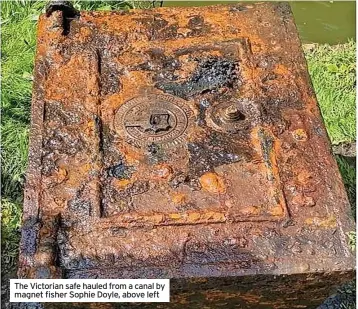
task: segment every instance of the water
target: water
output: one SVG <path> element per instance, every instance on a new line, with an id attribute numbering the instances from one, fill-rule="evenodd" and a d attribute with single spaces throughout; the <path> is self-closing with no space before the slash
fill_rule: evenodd
<path id="1" fill-rule="evenodd" d="M 351 38 L 355 38 L 356 33 L 355 20 L 356 5 L 355 1 L 340 1 L 330 2 L 322 1 L 300 2 L 292 2 L 291 6 L 302 42 L 306 42 L 327 43 L 332 44 L 343 43 Z"/>
<path id="2" fill-rule="evenodd" d="M 324 43 L 333 44 L 344 43 L 351 39 L 355 39 L 356 32 L 355 21 L 356 4 L 355 1 L 292 1 L 290 3 L 300 35 L 301 39 L 304 43 Z M 234 3 L 237 1 L 164 1 L 164 6 L 173 6 L 177 7 L 184 6 L 200 6 L 230 3 Z"/>

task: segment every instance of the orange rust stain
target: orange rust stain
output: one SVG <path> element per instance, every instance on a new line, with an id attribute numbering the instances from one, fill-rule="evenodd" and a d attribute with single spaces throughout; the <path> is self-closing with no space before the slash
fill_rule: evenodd
<path id="1" fill-rule="evenodd" d="M 140 71 L 131 71 L 127 73 L 129 74 L 124 75 L 122 79 L 121 79 L 123 90 L 122 88 L 122 92 L 128 93 L 123 96 L 127 99 L 128 99 L 137 95 L 138 91 L 139 85 L 150 85 L 151 83 L 150 76 L 147 75 L 147 73 Z"/>
<path id="2" fill-rule="evenodd" d="M 284 212 L 281 206 L 278 205 L 278 206 L 271 208 L 269 212 L 270 212 L 271 215 L 276 216 L 282 216 Z"/>
<path id="3" fill-rule="evenodd" d="M 69 62 L 60 66 L 57 70 L 51 70 L 48 78 L 45 83 L 46 98 L 49 100 L 55 100 L 67 105 L 68 104 L 72 104 L 74 99 L 80 104 L 81 104 L 90 112 L 96 114 L 97 108 L 99 88 L 98 81 L 98 73 L 95 68 L 96 64 L 95 56 L 89 57 L 79 54 L 78 55 L 72 56 Z M 59 81 L 55 84 L 53 82 L 53 80 Z"/>
<path id="4" fill-rule="evenodd" d="M 301 171 L 298 175 L 297 178 L 300 184 L 304 184 L 303 185 L 308 183 L 313 177 L 311 173 L 306 170 Z"/>
<path id="5" fill-rule="evenodd" d="M 307 207 L 312 207 L 316 204 L 313 198 L 314 197 L 306 196 L 302 195 L 304 194 L 298 194 L 292 198 L 292 205 L 296 206 Z"/>
<path id="6" fill-rule="evenodd" d="M 161 47 L 167 50 L 172 51 L 176 49 L 184 48 L 190 45 L 210 43 L 222 41 L 226 41 L 238 38 L 238 32 L 240 33 L 239 37 L 250 37 L 252 41 L 252 48 L 254 52 L 259 51 L 265 46 L 259 34 L 252 30 L 251 24 L 243 19 L 238 20 L 236 16 L 232 15 L 228 9 L 224 7 L 217 6 L 214 11 L 207 11 L 204 16 L 205 22 L 209 26 L 208 36 L 192 37 L 184 36 L 191 31 L 188 27 L 188 14 L 193 14 L 193 8 L 183 8 L 180 12 L 167 8 L 163 10 L 159 7 L 156 11 L 165 13 L 165 19 L 168 23 L 167 28 L 171 25 L 178 25 L 178 30 L 184 37 L 181 40 L 168 38 L 161 40 Z M 118 19 L 102 15 L 94 15 L 83 12 L 80 17 L 84 23 L 91 23 L 98 27 L 103 29 L 108 32 L 115 34 L 127 33 L 126 40 L 135 46 L 135 51 L 140 51 L 144 48 L 158 48 L 158 39 L 152 42 L 148 40 L 147 26 L 145 21 L 143 24 L 140 20 L 153 20 L 153 15 L 149 14 L 148 11 L 136 10 L 137 14 L 143 14 L 139 21 L 128 15 L 121 16 L 123 22 L 118 22 Z M 222 29 L 222 23 L 232 25 L 228 28 Z"/>
<path id="7" fill-rule="evenodd" d="M 188 78 L 191 72 L 195 72 L 194 71 L 196 67 L 196 63 L 195 63 L 192 61 L 187 60 L 189 57 L 189 55 L 187 55 L 179 57 L 179 59 L 184 59 L 182 60 L 183 66 L 179 69 L 181 70 L 177 70 L 174 72 L 178 75 L 179 79 L 184 80 Z"/>
<path id="8" fill-rule="evenodd" d="M 144 158 L 143 154 L 139 151 L 131 147 L 124 144 L 120 144 L 122 145 L 118 145 L 118 147 L 121 151 L 121 152 L 125 157 L 127 163 L 130 164 L 136 164 Z"/>
<path id="9" fill-rule="evenodd" d="M 295 139 L 299 141 L 306 141 L 308 138 L 307 132 L 303 129 L 297 129 L 293 131 L 292 134 Z"/>
<path id="10" fill-rule="evenodd" d="M 274 69 L 274 73 L 280 75 L 285 75 L 283 76 L 291 75 L 291 73 L 289 69 L 285 66 L 281 64 L 278 64 Z"/>
<path id="11" fill-rule="evenodd" d="M 129 179 L 124 179 L 118 180 L 120 179 L 114 179 L 112 182 L 112 184 L 116 187 L 123 189 L 124 188 L 130 184 L 133 183 L 133 180 Z"/>
<path id="12" fill-rule="evenodd" d="M 173 170 L 171 166 L 169 164 L 161 163 L 163 164 L 159 164 L 153 167 L 152 176 L 153 179 L 163 179 L 165 180 L 170 179 L 173 174 Z"/>
<path id="13" fill-rule="evenodd" d="M 95 129 L 95 122 L 93 120 L 89 120 L 86 124 L 84 130 L 85 134 L 89 136 L 92 135 L 94 135 Z"/>
<path id="14" fill-rule="evenodd" d="M 135 65 L 142 62 L 143 58 L 141 53 L 136 53 L 132 51 L 127 51 L 129 52 L 125 52 L 119 56 L 118 55 L 117 62 L 124 66 L 130 66 Z"/>
<path id="15" fill-rule="evenodd" d="M 201 213 L 199 212 L 181 213 L 159 214 L 146 215 L 125 213 L 125 215 L 108 217 L 108 219 L 104 219 L 101 223 L 101 227 L 108 227 L 113 226 L 114 223 L 117 226 L 126 227 L 126 224 L 129 223 L 133 226 L 137 224 L 141 225 L 141 223 L 150 223 L 156 225 L 162 225 L 162 223 L 169 224 L 193 224 L 213 222 L 226 222 L 226 214 L 222 212 L 211 211 Z"/>
<path id="16" fill-rule="evenodd" d="M 52 14 L 50 18 L 47 18 L 45 14 L 41 15 L 38 23 L 37 34 L 40 39 L 37 41 L 42 43 L 38 47 L 38 52 L 41 54 L 45 54 L 48 46 L 54 42 L 63 43 L 66 39 L 66 37 L 62 35 L 62 26 L 61 28 L 62 20 L 62 12 L 57 11 Z"/>
<path id="17" fill-rule="evenodd" d="M 137 34 L 139 26 L 136 20 L 137 19 L 127 18 L 125 22 L 118 22 L 118 19 L 112 18 L 106 14 L 102 15 L 98 14 L 92 14 L 85 12 L 81 12 L 81 19 L 84 23 L 93 24 L 97 27 L 106 31 L 116 33 L 128 33 L 134 37 L 139 34 Z M 141 10 L 135 11 L 139 13 Z"/>
<path id="18" fill-rule="evenodd" d="M 88 174 L 91 169 L 91 164 L 87 163 L 76 167 L 73 167 L 73 169 L 69 171 L 68 175 L 68 179 L 66 183 L 69 186 L 73 186 L 77 185 L 83 181 L 83 177 L 88 175 Z"/>
<path id="19" fill-rule="evenodd" d="M 82 43 L 86 42 L 89 37 L 91 36 L 92 32 L 88 27 L 81 27 L 79 33 L 76 34 L 77 39 Z"/>
<path id="20" fill-rule="evenodd" d="M 53 264 L 54 260 L 53 258 L 53 254 L 47 251 L 45 252 L 41 251 L 37 251 L 35 255 L 35 259 L 36 265 L 44 265 Z"/>
<path id="21" fill-rule="evenodd" d="M 177 33 L 185 37 L 189 34 L 190 34 L 191 30 L 187 28 L 183 28 L 185 27 L 181 28 L 178 28 Z"/>
<path id="22" fill-rule="evenodd" d="M 52 58 L 55 63 L 61 63 L 63 61 L 63 57 L 61 53 L 60 52 L 56 50 L 56 52 L 55 50 L 52 54 Z"/>
<path id="23" fill-rule="evenodd" d="M 66 169 L 64 168 L 59 168 L 56 174 L 57 178 L 60 181 L 58 182 L 63 182 L 67 177 L 68 173 Z"/>
<path id="24" fill-rule="evenodd" d="M 173 203 L 178 205 L 185 204 L 187 199 L 186 195 L 182 193 L 176 193 L 174 194 L 173 194 L 171 198 Z"/>
<path id="25" fill-rule="evenodd" d="M 251 140 L 254 147 L 258 153 L 262 153 L 262 142 L 259 137 L 260 132 L 269 135 L 272 140 L 272 150 L 271 148 L 268 154 L 269 156 L 270 167 L 265 167 L 264 163 L 259 165 L 259 166 L 263 173 L 269 173 L 269 176 L 271 176 L 275 185 L 275 187 L 269 189 L 273 197 L 274 195 L 278 200 L 278 204 L 271 214 L 275 216 L 280 216 L 285 214 L 286 210 L 286 203 L 283 195 L 281 189 L 281 183 L 278 165 L 277 163 L 276 154 L 281 152 L 281 142 L 271 133 L 269 129 L 260 127 L 255 127 L 251 133 Z M 257 163 L 261 163 L 258 160 Z"/>
<path id="26" fill-rule="evenodd" d="M 157 215 L 153 215 L 151 218 L 153 223 L 155 224 L 159 224 L 163 222 L 164 220 L 164 215 L 160 214 L 155 214 Z"/>
<path id="27" fill-rule="evenodd" d="M 204 213 L 203 213 L 201 217 L 203 221 L 204 220 L 218 222 L 222 222 L 226 221 L 226 217 L 225 213 L 218 212 L 212 211 L 208 211 Z"/>
<path id="28" fill-rule="evenodd" d="M 335 228 L 337 224 L 336 217 L 332 215 L 330 216 L 325 218 L 315 217 L 311 218 L 307 218 L 305 221 L 305 224 L 310 225 L 312 225 L 323 228 Z"/>
<path id="29" fill-rule="evenodd" d="M 249 206 L 245 207 L 241 209 L 240 208 L 240 213 L 244 215 L 259 215 L 260 213 L 260 208 L 255 206 Z"/>
<path id="30" fill-rule="evenodd" d="M 102 110 L 101 108 L 102 113 L 102 117 L 105 119 L 112 119 L 115 113 L 115 110 L 124 102 L 123 98 L 121 94 L 115 93 L 115 94 L 108 96 L 101 101 Z"/>
<path id="31" fill-rule="evenodd" d="M 204 174 L 199 178 L 199 180 L 202 187 L 202 188 L 208 192 L 213 193 L 225 193 L 226 191 L 226 187 L 223 178 L 215 173 L 211 172 L 209 172 Z"/>
<path id="32" fill-rule="evenodd" d="M 170 219 L 177 220 L 181 219 L 183 217 L 179 214 L 177 213 L 173 213 L 168 215 Z"/>
<path id="33" fill-rule="evenodd" d="M 196 130 L 194 131 L 189 132 L 188 136 L 187 137 L 188 141 L 191 142 L 200 141 L 205 139 L 208 133 L 204 128 L 196 128 Z"/>
<path id="34" fill-rule="evenodd" d="M 256 126 L 258 127 L 254 127 L 251 133 L 251 142 L 253 146 L 254 150 L 255 148 L 257 152 L 261 153 L 261 142 L 259 138 L 259 133 L 262 129 L 262 127 Z"/>
<path id="35" fill-rule="evenodd" d="M 201 217 L 199 213 L 188 213 L 188 222 L 193 222 L 193 223 L 198 221 L 199 219 L 200 221 L 200 217 Z"/>

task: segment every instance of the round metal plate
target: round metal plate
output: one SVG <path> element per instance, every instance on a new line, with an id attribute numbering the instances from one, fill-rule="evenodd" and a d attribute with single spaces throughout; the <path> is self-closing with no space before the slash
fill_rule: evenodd
<path id="1" fill-rule="evenodd" d="M 189 106 L 188 102 L 173 96 L 160 94 L 138 97 L 134 98 L 124 103 L 117 111 L 115 117 L 115 128 L 118 134 L 124 137 L 126 141 L 137 147 L 144 147 L 153 144 L 159 144 L 164 147 L 169 147 L 177 145 L 185 141 L 185 133 L 188 127 L 190 120 L 194 115 L 192 110 Z"/>

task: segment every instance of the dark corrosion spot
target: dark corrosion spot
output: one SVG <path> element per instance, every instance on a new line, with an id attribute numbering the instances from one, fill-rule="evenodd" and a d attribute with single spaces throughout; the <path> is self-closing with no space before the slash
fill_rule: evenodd
<path id="1" fill-rule="evenodd" d="M 200 126 L 204 126 L 206 125 L 205 114 L 205 113 L 207 109 L 210 105 L 210 102 L 206 99 L 201 99 L 199 105 L 199 114 L 197 118 L 197 124 Z"/>
<path id="2" fill-rule="evenodd" d="M 157 83 L 156 87 L 168 93 L 184 98 L 195 95 L 204 93 L 210 91 L 214 91 L 220 88 L 225 87 L 233 88 L 234 84 L 237 79 L 238 66 L 236 62 L 224 58 L 212 57 L 200 62 L 197 67 L 188 80 L 181 83 L 177 83 L 173 82 L 169 83 Z"/>
<path id="3" fill-rule="evenodd" d="M 39 223 L 37 218 L 33 217 L 30 218 L 24 221 L 21 233 L 21 243 L 20 247 L 21 247 L 22 254 L 27 255 L 31 255 L 35 254 L 36 251 L 37 235 L 40 228 L 40 223 Z"/>
<path id="4" fill-rule="evenodd" d="M 107 172 L 109 177 L 114 177 L 118 179 L 129 179 L 132 173 L 132 169 L 131 167 L 124 164 L 125 163 L 121 161 L 121 162 L 108 168 Z"/>
<path id="5" fill-rule="evenodd" d="M 164 162 L 166 158 L 166 155 L 164 150 L 160 145 L 153 143 L 147 146 L 147 151 L 148 157 L 147 155 L 148 163 L 149 164 L 157 164 L 161 162 Z"/>
<path id="6" fill-rule="evenodd" d="M 188 175 L 187 175 L 183 173 L 177 173 L 179 174 L 175 174 L 171 181 L 169 183 L 172 188 L 178 188 L 180 184 L 186 183 L 190 180 L 189 179 Z"/>
<path id="7" fill-rule="evenodd" d="M 125 228 L 117 227 L 111 227 L 109 230 L 111 234 L 112 235 L 118 237 L 123 237 L 127 236 L 128 232 L 129 231 Z"/>
<path id="8" fill-rule="evenodd" d="M 241 156 L 229 151 L 225 147 L 221 148 L 214 147 L 212 144 L 202 143 L 189 143 L 188 148 L 190 155 L 190 163 L 191 169 L 195 171 L 195 174 L 201 174 L 212 170 L 216 167 L 224 164 L 228 164 L 236 162 L 241 160 Z"/>
<path id="9" fill-rule="evenodd" d="M 73 6 L 71 1 L 65 1 L 59 0 L 57 1 L 50 1 L 46 7 L 46 16 L 49 17 L 55 11 L 62 11 L 62 16 L 63 20 L 62 23 L 63 31 L 63 35 L 66 35 L 70 33 L 70 22 L 74 19 L 79 17 L 80 15 L 79 11 L 76 10 Z"/>
<path id="10" fill-rule="evenodd" d="M 239 12 L 246 11 L 248 9 L 245 5 L 240 4 L 236 5 L 235 5 L 229 8 L 230 12 Z"/>
<path id="11" fill-rule="evenodd" d="M 44 153 L 42 159 L 42 164 L 41 171 L 44 176 L 49 176 L 55 171 L 57 167 L 55 162 L 56 160 L 55 156 L 53 152 L 49 153 Z"/>
<path id="12" fill-rule="evenodd" d="M 73 268 L 84 269 L 88 269 L 93 267 L 98 266 L 98 262 L 94 261 L 95 260 L 89 257 L 78 257 L 74 258 L 69 256 L 61 256 L 60 261 L 60 265 L 64 267 L 69 269 Z"/>
<path id="13" fill-rule="evenodd" d="M 189 20 L 188 25 L 191 28 L 193 28 L 201 26 L 204 24 L 204 18 L 202 16 L 198 15 L 197 15 L 193 17 Z"/>
<path id="14" fill-rule="evenodd" d="M 196 177 L 192 177 L 184 173 L 180 172 L 178 173 L 176 173 L 169 183 L 169 185 L 173 188 L 177 188 L 182 184 L 188 186 L 192 191 L 196 191 L 201 189 L 201 186 L 199 181 Z"/>
<path id="15" fill-rule="evenodd" d="M 147 192 L 149 189 L 149 182 L 147 181 L 137 181 L 131 185 L 127 190 L 128 195 L 138 195 Z"/>
<path id="16" fill-rule="evenodd" d="M 63 125 L 71 125 L 78 124 L 81 120 L 81 115 L 78 114 L 75 110 L 71 110 L 65 107 L 62 103 L 55 101 L 49 101 L 44 105 L 45 111 L 45 113 L 44 118 L 56 122 L 56 124 Z"/>
<path id="17" fill-rule="evenodd" d="M 168 21 L 167 21 L 162 18 L 158 16 L 155 16 L 154 20 L 152 22 L 152 26 L 154 29 L 155 30 L 159 30 L 164 28 L 169 24 Z"/>
<path id="18" fill-rule="evenodd" d="M 272 167 L 272 163 L 270 157 L 273 147 L 273 138 L 265 133 L 264 131 L 260 131 L 259 134 L 259 136 L 261 140 L 261 147 L 263 155 L 264 160 L 268 168 L 271 169 Z"/>
<path id="19" fill-rule="evenodd" d="M 44 308 L 43 304 L 38 303 L 34 303 L 23 302 L 19 303 L 12 303 L 11 307 L 9 308 L 14 309 L 44 309 Z"/>
<path id="20" fill-rule="evenodd" d="M 159 145 L 153 143 L 149 145 L 148 146 L 148 151 L 149 153 L 154 155 L 158 153 L 160 149 Z"/>
<path id="21" fill-rule="evenodd" d="M 91 202 L 86 200 L 80 199 L 82 198 L 75 197 L 75 198 L 69 201 L 68 203 L 68 207 L 71 212 L 74 212 L 84 216 L 89 215 L 91 211 Z"/>
<path id="22" fill-rule="evenodd" d="M 193 16 L 189 21 L 187 26 L 191 31 L 185 35 L 188 37 L 202 36 L 210 32 L 211 26 L 208 24 L 204 22 L 204 18 L 202 16 L 199 15 Z"/>
<path id="23" fill-rule="evenodd" d="M 105 52 L 98 50 L 97 53 L 98 67 L 98 71 L 100 75 L 100 86 L 102 95 L 109 95 L 118 92 L 121 88 L 120 77 L 122 73 L 119 69 L 117 64 L 114 58 L 109 54 Z"/>
<path id="24" fill-rule="evenodd" d="M 68 17 L 72 17 L 72 18 L 80 15 L 78 11 L 74 8 L 71 2 L 72 1 L 65 1 L 59 0 L 57 1 L 50 1 L 46 6 L 46 17 L 49 17 L 55 11 L 62 11 L 65 16 Z"/>
<path id="25" fill-rule="evenodd" d="M 36 270 L 36 278 L 39 279 L 50 279 L 51 277 L 51 272 L 49 268 L 44 266 L 39 266 Z"/>
<path id="26" fill-rule="evenodd" d="M 75 130 L 71 130 L 66 128 L 57 128 L 59 129 L 48 128 L 47 133 L 43 141 L 43 147 L 44 151 L 49 152 L 57 152 L 60 154 L 65 154 L 70 156 L 74 155 L 78 152 L 83 150 L 85 146 L 85 143 L 81 135 L 81 132 Z"/>

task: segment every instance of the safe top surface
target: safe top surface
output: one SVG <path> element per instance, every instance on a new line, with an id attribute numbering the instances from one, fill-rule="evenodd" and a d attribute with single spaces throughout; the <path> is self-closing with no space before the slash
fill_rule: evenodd
<path id="1" fill-rule="evenodd" d="M 68 18 L 58 11 L 40 17 L 33 98 L 30 156 L 25 197 L 19 275 L 23 277 L 148 278 L 226 277 L 255 274 L 279 274 L 351 271 L 355 262 L 347 244 L 346 233 L 354 229 L 345 190 L 335 161 L 330 151 L 330 146 L 309 78 L 296 29 L 288 5 L 277 3 L 262 3 L 194 8 L 164 8 L 123 12 L 81 12 L 79 16 Z"/>

